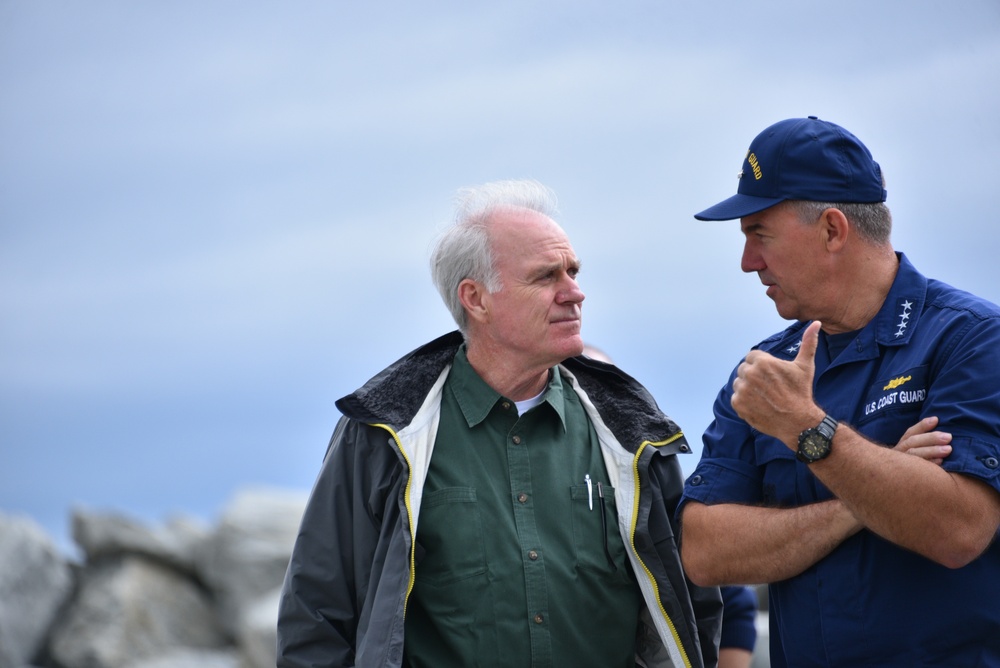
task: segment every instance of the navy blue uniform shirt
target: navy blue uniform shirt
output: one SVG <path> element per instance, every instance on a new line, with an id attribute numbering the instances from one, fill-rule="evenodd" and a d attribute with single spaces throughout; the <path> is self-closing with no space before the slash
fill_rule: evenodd
<path id="1" fill-rule="evenodd" d="M 979 478 L 1000 491 L 1000 307 L 920 274 L 900 253 L 898 275 L 879 313 L 832 360 L 826 345 L 817 349 L 814 396 L 818 405 L 871 440 L 893 447 L 908 428 L 927 415 L 940 417 L 937 429 L 952 433 L 953 452 L 942 464 L 947 471 Z M 1000 666 L 1000 543 L 995 541 L 982 556 L 962 569 L 949 569 L 863 530 L 799 576 L 769 586 L 771 666 L 900 666 Z M 731 408 L 733 374 L 715 402 L 713 422 L 705 433 L 702 459 L 685 486 L 684 501 L 793 507 L 830 499 L 832 495 L 783 442 L 752 429 Z M 781 359 L 794 359 L 807 323 L 799 322 L 757 346 Z"/>

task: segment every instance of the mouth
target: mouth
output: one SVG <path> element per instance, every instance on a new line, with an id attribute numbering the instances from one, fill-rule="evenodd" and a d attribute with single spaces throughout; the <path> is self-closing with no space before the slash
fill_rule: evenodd
<path id="1" fill-rule="evenodd" d="M 583 316 L 579 308 L 573 308 L 575 309 L 565 311 L 561 314 L 555 316 L 550 320 L 550 324 L 575 323 L 581 322 Z"/>
<path id="2" fill-rule="evenodd" d="M 779 289 L 776 283 L 769 282 L 762 277 L 760 278 L 762 285 L 766 288 L 766 292 L 767 296 L 773 299 L 774 297 L 774 293 L 778 291 Z"/>
<path id="3" fill-rule="evenodd" d="M 581 325 L 581 316 L 568 316 L 565 317 L 554 319 L 550 321 L 550 324 L 555 325 L 570 325 L 578 327 Z"/>

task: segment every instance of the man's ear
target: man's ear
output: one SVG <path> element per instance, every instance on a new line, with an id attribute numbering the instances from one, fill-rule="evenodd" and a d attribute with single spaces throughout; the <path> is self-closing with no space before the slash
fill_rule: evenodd
<path id="1" fill-rule="evenodd" d="M 843 212 L 836 208 L 831 207 L 824 210 L 820 217 L 819 223 L 821 232 L 828 251 L 833 252 L 839 252 L 845 245 L 851 232 L 850 225 Z"/>
<path id="2" fill-rule="evenodd" d="M 466 312 L 470 320 L 479 321 L 483 321 L 488 318 L 489 313 L 488 294 L 483 285 L 471 279 L 462 279 L 457 289 L 458 297 Z"/>

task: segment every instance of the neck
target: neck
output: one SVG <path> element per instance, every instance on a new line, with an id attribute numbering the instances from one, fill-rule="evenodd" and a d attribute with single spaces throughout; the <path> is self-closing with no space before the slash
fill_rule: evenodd
<path id="1" fill-rule="evenodd" d="M 548 382 L 551 365 L 539 363 L 527 364 L 514 354 L 493 349 L 489 346 L 469 340 L 467 344 L 467 357 L 470 364 L 480 377 L 492 388 L 503 396 L 515 401 L 520 401 L 531 398 L 542 392 Z"/>
<path id="2" fill-rule="evenodd" d="M 823 330 L 829 334 L 834 334 L 858 330 L 867 325 L 877 314 L 882 307 L 895 279 L 899 266 L 898 259 L 891 247 L 872 247 L 862 260 L 850 267 L 845 273 L 845 280 L 838 284 L 838 292 L 846 297 L 839 305 L 839 311 L 833 316 L 823 320 Z"/>

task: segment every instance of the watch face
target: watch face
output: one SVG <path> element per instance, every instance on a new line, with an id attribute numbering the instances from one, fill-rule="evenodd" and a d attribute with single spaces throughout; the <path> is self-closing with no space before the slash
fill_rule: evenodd
<path id="1" fill-rule="evenodd" d="M 812 433 L 807 436 L 803 443 L 804 454 L 812 459 L 823 455 L 829 446 L 829 441 L 818 433 Z"/>
<path id="2" fill-rule="evenodd" d="M 826 437 L 816 429 L 813 428 L 806 431 L 800 439 L 799 446 L 799 450 L 800 458 L 808 462 L 816 461 L 825 457 L 830 452 L 830 439 Z"/>

